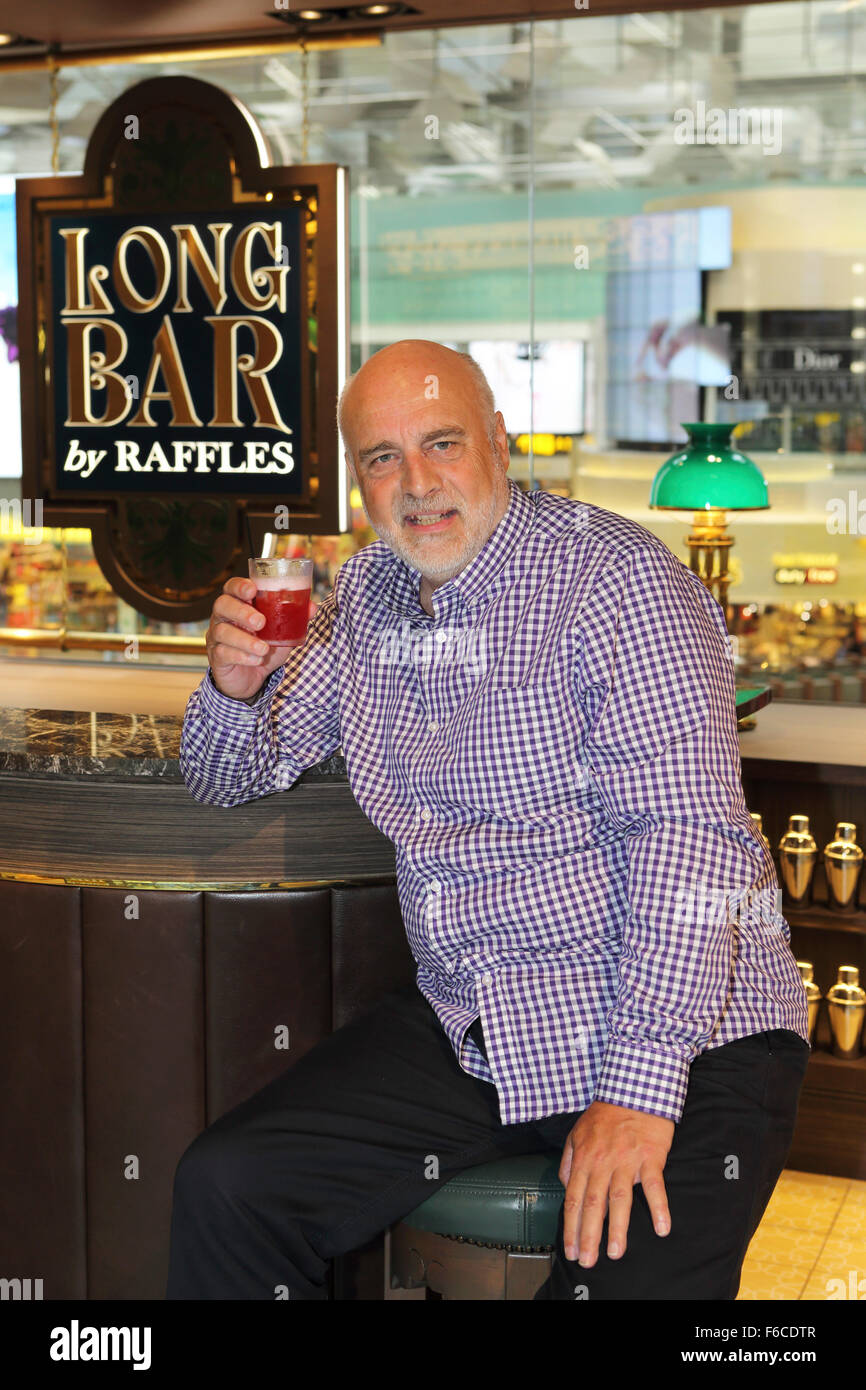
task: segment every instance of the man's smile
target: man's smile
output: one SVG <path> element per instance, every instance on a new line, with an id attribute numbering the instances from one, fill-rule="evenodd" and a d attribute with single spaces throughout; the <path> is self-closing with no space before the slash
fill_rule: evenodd
<path id="1" fill-rule="evenodd" d="M 404 522 L 412 531 L 439 532 L 449 527 L 454 517 L 458 514 L 455 508 L 444 511 L 409 514 L 405 517 Z"/>

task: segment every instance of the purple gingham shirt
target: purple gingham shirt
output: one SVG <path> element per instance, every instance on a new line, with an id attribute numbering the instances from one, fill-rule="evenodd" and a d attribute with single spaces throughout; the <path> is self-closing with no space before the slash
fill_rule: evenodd
<path id="1" fill-rule="evenodd" d="M 309 626 L 305 644 L 268 678 L 254 706 L 221 695 L 208 672 L 186 705 L 180 767 L 194 798 L 228 807 L 290 787 L 303 770 L 342 748 L 352 791 L 363 812 L 395 844 L 399 899 L 421 991 L 436 1012 L 464 1071 L 496 1085 L 503 1125 L 584 1109 L 595 1099 L 679 1120 L 692 1061 L 698 1053 L 766 1029 L 787 1028 L 808 1039 L 806 999 L 778 903 L 775 868 L 744 806 L 736 728 L 733 670 L 722 610 L 700 581 L 647 529 L 610 511 L 540 491 L 523 493 L 509 477 L 509 508 L 472 562 L 432 593 L 433 617 L 419 605 L 419 573 L 378 540 L 346 560 Z M 490 1064 L 466 1031 L 480 1013 Z"/>

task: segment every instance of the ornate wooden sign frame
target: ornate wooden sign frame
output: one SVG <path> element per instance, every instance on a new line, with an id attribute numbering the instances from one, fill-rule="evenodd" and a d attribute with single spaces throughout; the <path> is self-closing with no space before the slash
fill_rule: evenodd
<path id="1" fill-rule="evenodd" d="M 231 574 L 246 574 L 248 519 L 258 554 L 266 531 L 335 535 L 349 529 L 349 476 L 342 456 L 334 409 L 349 363 L 348 170 L 335 164 L 273 167 L 265 138 L 245 108 L 226 92 L 197 78 L 148 79 L 127 90 L 106 110 L 90 137 L 83 175 L 17 180 L 22 406 L 23 497 L 43 500 L 43 525 L 88 527 L 98 563 L 115 592 L 143 614 L 171 622 L 201 620 Z M 173 293 L 179 329 L 214 352 L 212 397 L 228 402 L 208 420 L 193 408 L 169 311 L 157 336 L 143 313 L 158 297 L 122 279 L 131 255 L 148 254 L 145 269 Z M 82 438 L 116 445 L 88 486 L 90 455 L 71 438 L 72 406 L 58 405 L 58 374 L 66 404 L 74 395 L 85 412 Z M 265 427 L 273 397 L 264 367 L 279 391 L 291 381 L 295 428 L 270 411 L 292 443 L 256 443 L 279 433 Z M 288 283 L 277 256 L 276 229 L 294 226 L 299 256 L 290 267 L 293 314 L 273 287 Z M 151 363 L 146 382 L 123 373 L 109 350 L 111 340 L 145 351 Z M 124 227 L 112 266 L 86 263 L 85 248 L 117 226 Z M 159 442 L 178 420 L 177 400 L 187 401 L 187 424 L 203 425 L 197 441 L 191 428 L 179 432 L 173 453 Z M 109 275 L 128 312 L 126 333 L 109 318 Z M 242 296 L 248 315 L 217 323 L 229 294 Z M 287 460 L 294 446 L 290 486 L 281 491 L 277 457 Z M 269 299 L 277 321 L 269 326 L 255 310 Z M 112 416 L 106 403 L 127 389 L 129 397 Z M 58 285 L 65 274 L 67 300 L 58 314 Z M 235 340 L 246 331 L 257 341 L 253 352 Z M 210 292 L 209 316 L 191 301 Z M 176 245 L 177 259 L 169 274 L 165 248 Z M 226 253 L 217 291 L 216 252 Z M 259 359 L 259 329 L 270 350 Z M 217 339 L 229 365 L 216 363 Z M 117 442 L 118 429 L 137 441 Z"/>

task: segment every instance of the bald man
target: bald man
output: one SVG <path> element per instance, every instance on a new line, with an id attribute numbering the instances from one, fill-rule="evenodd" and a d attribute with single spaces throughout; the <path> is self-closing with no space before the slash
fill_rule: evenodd
<path id="1" fill-rule="evenodd" d="M 734 682 L 723 612 L 702 584 L 650 531 L 608 510 L 517 487 L 510 478 L 506 426 L 477 363 L 436 343 L 409 339 L 380 350 L 348 381 L 337 408 L 347 461 L 378 539 L 345 562 L 299 649 L 265 649 L 250 580 L 233 578 L 215 603 L 207 638 L 209 671 L 187 705 L 180 756 L 184 779 L 197 800 L 228 807 L 290 787 L 303 771 L 342 747 L 352 792 L 369 819 L 395 843 L 400 908 L 417 969 L 416 984 L 394 993 L 314 1047 L 274 1082 L 208 1127 L 183 1154 L 175 1177 L 168 1299 L 325 1299 L 329 1261 L 372 1240 L 460 1170 L 509 1155 L 557 1149 L 564 1193 L 552 1266 L 537 1299 L 735 1299 L 743 1258 L 788 1155 L 809 1048 L 805 994 L 778 906 L 775 868 L 743 802 L 736 731 Z"/>

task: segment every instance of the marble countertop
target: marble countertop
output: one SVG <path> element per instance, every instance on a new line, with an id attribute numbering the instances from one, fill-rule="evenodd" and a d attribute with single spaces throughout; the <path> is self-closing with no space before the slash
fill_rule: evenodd
<path id="1" fill-rule="evenodd" d="M 178 760 L 182 715 L 136 714 L 0 707 L 0 775 L 53 775 L 69 778 L 83 776 L 119 780 L 146 778 L 183 783 Z M 866 707 L 845 707 L 781 701 L 758 712 L 756 729 L 740 735 L 741 757 L 866 765 Z M 305 771 L 300 780 L 346 779 L 346 768 L 341 752 Z"/>
<path id="2" fill-rule="evenodd" d="M 41 709 L 0 708 L 0 773 L 98 777 L 113 780 L 146 778 L 183 783 L 178 759 L 182 717 L 166 715 L 144 715 Z M 336 754 L 302 774 L 303 781 L 346 777 L 344 758 Z"/>

